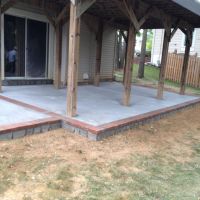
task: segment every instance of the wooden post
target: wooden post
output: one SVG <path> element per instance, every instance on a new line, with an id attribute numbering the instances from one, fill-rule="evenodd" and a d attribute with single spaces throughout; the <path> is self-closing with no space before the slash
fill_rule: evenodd
<path id="1" fill-rule="evenodd" d="M 94 84 L 95 86 L 99 86 L 100 78 L 101 65 L 102 49 L 103 32 L 103 23 L 100 19 L 98 25 L 98 30 L 96 38 L 97 45 L 96 48 L 96 62 L 95 71 Z"/>
<path id="2" fill-rule="evenodd" d="M 162 54 L 161 66 L 160 70 L 158 86 L 157 97 L 159 99 L 163 99 L 164 83 L 165 79 L 165 75 L 167 60 L 169 45 L 170 39 L 170 35 L 171 31 L 167 29 L 165 29 L 164 38 Z"/>
<path id="3" fill-rule="evenodd" d="M 77 17 L 77 6 L 75 5 L 71 2 L 70 9 L 70 19 L 69 38 L 69 43 L 68 70 L 68 76 L 67 95 L 67 116 L 70 117 L 75 117 L 77 113 L 77 92 L 78 72 L 79 60 L 80 40 L 80 17 Z"/>
<path id="4" fill-rule="evenodd" d="M 184 58 L 182 70 L 181 76 L 180 87 L 180 94 L 183 95 L 185 94 L 185 87 L 187 75 L 188 67 L 190 52 L 191 43 L 190 42 L 189 37 L 190 36 L 186 35 L 186 44 Z"/>
<path id="5" fill-rule="evenodd" d="M 148 29 L 144 29 L 143 32 L 143 36 L 141 50 L 140 60 L 138 72 L 138 78 L 142 79 L 143 77 L 144 79 L 144 71 L 145 63 L 146 51 L 147 35 Z"/>
<path id="6" fill-rule="evenodd" d="M 54 84 L 57 89 L 60 89 L 61 85 L 61 70 L 62 54 L 62 24 L 60 21 L 56 26 L 55 28 L 56 32 L 56 58 L 55 75 L 55 79 Z"/>
<path id="7" fill-rule="evenodd" d="M 136 38 L 136 31 L 133 25 L 131 24 L 130 24 L 128 36 L 127 50 L 126 57 L 126 64 L 124 72 L 124 88 L 123 105 L 128 106 L 130 105 L 131 86 L 132 84 L 132 73 L 133 65 L 134 53 Z"/>
<path id="8" fill-rule="evenodd" d="M 0 0 L 0 94 L 2 91 L 2 66 L 1 53 L 1 30 L 2 32 L 1 27 L 1 7 L 2 9 L 1 2 L 3 1 Z"/>

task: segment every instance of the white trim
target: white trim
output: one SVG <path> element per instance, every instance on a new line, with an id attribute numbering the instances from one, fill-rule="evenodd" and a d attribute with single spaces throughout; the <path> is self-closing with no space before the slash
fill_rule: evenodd
<path id="1" fill-rule="evenodd" d="M 6 14 L 18 17 L 26 18 L 31 19 L 38 21 L 45 22 L 49 22 L 46 16 L 44 15 L 40 15 L 42 14 L 35 13 L 28 11 L 23 10 L 15 8 L 11 8 L 9 9 L 4 13 Z"/>

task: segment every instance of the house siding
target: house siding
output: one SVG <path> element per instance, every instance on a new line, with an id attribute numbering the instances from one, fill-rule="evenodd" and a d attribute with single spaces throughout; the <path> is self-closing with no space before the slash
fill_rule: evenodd
<path id="1" fill-rule="evenodd" d="M 113 71 L 115 63 L 115 57 L 116 37 L 116 31 L 110 27 L 107 26 L 104 32 L 103 37 L 102 52 L 102 56 L 101 61 L 102 59 L 101 66 L 101 78 L 105 79 L 106 78 L 112 78 L 113 74 Z"/>
<path id="2" fill-rule="evenodd" d="M 160 63 L 162 52 L 162 43 L 164 36 L 164 32 L 160 29 L 156 29 L 158 30 L 154 30 L 154 35 L 152 49 L 152 53 L 151 62 L 157 65 L 157 64 L 161 64 Z"/>
<path id="3" fill-rule="evenodd" d="M 78 73 L 78 81 L 81 82 L 93 81 L 94 79 L 95 70 L 96 58 L 96 39 L 95 34 L 90 31 L 86 24 L 82 20 L 81 27 L 80 52 L 80 65 Z M 108 26 L 105 26 L 104 32 L 103 34 L 102 53 L 101 74 L 101 79 L 111 79 L 113 78 L 113 74 L 115 55 L 115 45 L 116 41 L 115 38 L 116 30 L 115 30 Z M 69 27 L 69 23 L 68 23 L 63 26 L 62 57 L 62 84 L 65 85 L 67 81 L 67 70 L 66 68 L 68 60 L 68 51 Z M 84 80 L 83 77 L 84 74 L 88 74 L 89 78 L 89 80 Z"/>
<path id="4" fill-rule="evenodd" d="M 161 62 L 162 50 L 163 38 L 164 34 L 164 30 L 162 29 L 156 29 L 158 30 L 154 30 L 154 36 L 152 48 L 152 56 L 151 61 L 153 64 L 157 64 Z M 177 50 L 177 53 L 184 53 L 185 49 L 184 45 L 185 35 L 180 31 L 182 30 L 177 30 L 176 34 L 175 34 L 170 43 L 169 48 L 169 52 L 171 53 Z M 198 56 L 200 56 L 200 29 L 195 29 L 193 41 L 193 44 L 191 48 L 190 54 L 193 55 L 197 53 Z"/>

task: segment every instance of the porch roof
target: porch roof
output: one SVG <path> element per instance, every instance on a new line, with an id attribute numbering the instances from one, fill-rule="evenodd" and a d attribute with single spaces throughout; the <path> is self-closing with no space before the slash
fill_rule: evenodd
<path id="1" fill-rule="evenodd" d="M 165 14 L 169 16 L 174 18 L 174 27 L 175 27 L 178 19 L 183 20 L 190 24 L 195 28 L 200 27 L 200 0 L 132 0 L 131 3 L 132 4 L 137 18 L 140 19 L 145 15 L 148 9 L 155 8 Z M 107 22 L 114 25 L 118 28 L 125 27 L 123 28 L 128 28 L 129 24 L 129 20 L 126 15 L 119 6 L 116 2 L 124 2 L 117 0 L 96 0 L 96 2 L 88 9 L 86 13 L 90 14 L 99 18 L 103 19 Z M 51 15 L 55 17 L 55 12 L 60 13 L 67 3 L 69 4 L 71 0 L 47 0 L 43 1 L 35 0 L 19 0 L 16 2 L 23 2 L 29 4 L 34 4 L 41 8 L 45 5 Z M 152 13 L 148 18 L 141 28 L 146 28 L 153 29 L 164 28 L 163 23 L 158 13 Z M 69 15 L 67 14 L 66 18 Z"/>
<path id="2" fill-rule="evenodd" d="M 197 0 L 144 0 L 140 1 L 136 0 L 132 0 L 134 9 L 136 16 L 140 19 L 147 12 L 148 8 L 153 8 L 155 7 L 166 14 L 177 19 L 183 20 L 187 22 L 193 26 L 195 28 L 196 28 L 200 27 L 200 2 L 197 2 Z M 111 20 L 114 24 L 114 22 L 128 26 L 129 22 L 129 21 L 125 15 L 116 4 L 116 0 L 97 0 L 95 4 L 88 10 L 88 14 L 89 13 L 98 17 L 103 17 L 106 21 Z M 163 24 L 162 22 L 156 14 L 152 14 L 148 19 L 143 25 L 142 28 L 156 29 L 163 28 Z M 174 27 L 175 25 L 176 21 L 175 23 L 174 21 Z"/>

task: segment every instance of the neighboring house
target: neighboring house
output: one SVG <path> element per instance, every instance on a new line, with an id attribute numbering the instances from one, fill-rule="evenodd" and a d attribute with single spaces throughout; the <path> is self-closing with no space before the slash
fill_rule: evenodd
<path id="1" fill-rule="evenodd" d="M 55 30 L 47 17 L 42 10 L 38 7 L 33 6 L 29 3 L 21 3 L 19 2 L 2 14 L 1 22 L 1 33 L 2 39 L 1 48 L 2 76 L 3 80 L 9 81 L 28 80 L 33 83 L 33 80 L 41 79 L 48 80 L 54 80 L 55 76 L 55 53 L 56 49 Z M 90 82 L 94 79 L 96 56 L 96 38 L 95 34 L 82 19 L 81 28 L 80 55 L 80 66 L 78 72 L 79 82 Z M 105 26 L 104 29 L 102 50 L 101 79 L 112 79 L 115 62 L 116 34 L 116 30 L 109 26 Z M 61 77 L 62 85 L 66 85 L 67 79 L 68 48 L 69 28 L 69 23 L 63 24 L 62 43 L 62 62 Z"/>
<path id="2" fill-rule="evenodd" d="M 158 30 L 154 30 L 154 34 L 152 48 L 152 55 L 151 62 L 156 65 L 160 65 L 161 61 L 162 51 L 163 42 L 164 34 L 164 30 L 162 29 L 156 29 Z M 185 48 L 185 36 L 182 32 L 181 30 L 177 30 L 176 34 L 175 34 L 170 43 L 169 48 L 169 52 L 171 53 L 177 50 L 177 53 L 182 54 L 184 54 Z M 195 29 L 193 37 L 193 43 L 192 45 L 190 54 L 193 55 L 198 54 L 196 55 L 200 57 L 200 29 Z"/>

